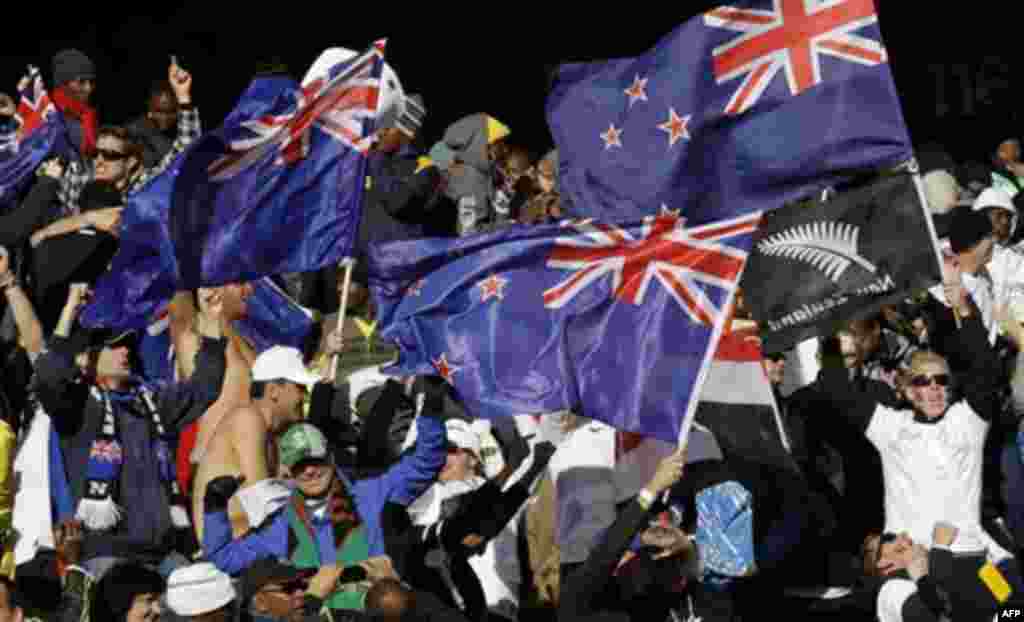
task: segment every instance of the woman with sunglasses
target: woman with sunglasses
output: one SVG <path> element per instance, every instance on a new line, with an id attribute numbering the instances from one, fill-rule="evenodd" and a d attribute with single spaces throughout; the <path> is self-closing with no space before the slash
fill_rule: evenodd
<path id="1" fill-rule="evenodd" d="M 984 447 L 991 420 L 1001 412 L 999 390 L 1002 374 L 996 354 L 988 345 L 988 335 L 976 306 L 965 293 L 957 274 L 949 273 L 944 280 L 945 297 L 956 305 L 946 313 L 959 315 L 961 327 L 951 338 L 949 355 L 964 372 L 954 382 L 947 359 L 933 352 L 919 351 L 911 358 L 910 370 L 899 389 L 910 408 L 898 409 L 883 405 L 888 387 L 874 381 L 854 386 L 839 357 L 835 340 L 828 341 L 825 352 L 818 406 L 841 415 L 865 433 L 882 458 L 885 495 L 885 533 L 906 533 L 914 542 L 929 543 L 934 522 L 942 518 L 960 530 L 952 549 L 955 553 L 1003 552 L 981 525 L 981 500 Z"/>

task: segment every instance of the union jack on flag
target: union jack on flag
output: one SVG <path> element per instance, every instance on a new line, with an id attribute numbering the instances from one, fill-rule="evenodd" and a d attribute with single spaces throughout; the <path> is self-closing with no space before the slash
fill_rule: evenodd
<path id="1" fill-rule="evenodd" d="M 725 4 L 690 19 L 665 37 L 651 51 L 633 58 L 563 65 L 555 78 L 547 104 L 548 121 L 560 154 L 560 190 L 569 197 L 570 216 L 609 222 L 634 222 L 657 213 L 663 203 L 678 208 L 692 226 L 777 208 L 847 180 L 851 171 L 895 167 L 914 157 L 892 75 L 874 0 L 728 0 Z"/>
<path id="2" fill-rule="evenodd" d="M 380 78 L 374 67 L 383 61 L 385 41 L 377 41 L 369 51 L 349 62 L 344 62 L 328 68 L 319 75 L 309 76 L 299 90 L 288 97 L 288 110 L 279 114 L 267 114 L 241 124 L 246 135 L 230 141 L 230 153 L 212 163 L 209 168 L 212 180 L 219 181 L 232 178 L 258 161 L 271 149 L 277 149 L 276 164 L 284 166 L 294 164 L 308 155 L 310 146 L 310 132 L 316 130 L 363 154 L 367 153 L 372 144 L 372 122 L 376 115 L 380 93 Z"/>
<path id="3" fill-rule="evenodd" d="M 93 445 L 90 452 L 90 459 L 94 459 L 101 462 L 114 463 L 118 463 L 122 462 L 122 450 L 120 444 L 116 441 L 97 440 Z"/>
<path id="4" fill-rule="evenodd" d="M 760 219 L 759 213 L 728 221 L 688 229 L 684 219 L 677 213 L 665 211 L 661 216 L 645 218 L 641 235 L 637 238 L 618 226 L 594 222 L 590 220 L 570 222 L 565 225 L 579 232 L 579 236 L 558 238 L 547 265 L 553 268 L 573 270 L 573 275 L 544 293 L 545 306 L 550 309 L 562 308 L 581 290 L 597 280 L 611 274 L 614 296 L 635 305 L 641 305 L 652 283 L 663 286 L 694 323 L 715 326 L 722 312 L 706 295 L 698 282 L 732 292 L 745 261 L 747 252 L 719 243 L 727 239 L 755 233 Z"/>
<path id="5" fill-rule="evenodd" d="M 631 223 L 608 223 L 586 220 L 531 227 L 513 226 L 497 232 L 452 240 L 426 239 L 371 245 L 368 267 L 383 338 L 394 340 L 400 349 L 399 362 L 386 373 L 397 375 L 439 374 L 453 386 L 469 413 L 481 417 L 542 413 L 581 408 L 585 416 L 675 444 L 695 402 L 691 401 L 724 326 L 761 214 L 756 213 L 694 227 L 677 212 L 664 211 L 658 216 Z M 423 282 L 418 296 L 406 295 L 410 284 Z M 501 290 L 501 297 L 481 294 L 490 286 Z"/>
<path id="6" fill-rule="evenodd" d="M 860 30 L 878 22 L 873 0 L 773 0 L 773 9 L 765 10 L 724 5 L 705 14 L 704 21 L 709 26 L 743 33 L 713 50 L 714 75 L 720 85 L 746 74 L 745 79 L 730 100 L 725 110 L 729 114 L 739 114 L 751 108 L 780 71 L 784 71 L 791 95 L 798 95 L 823 81 L 820 55 L 828 55 L 847 61 L 873 66 L 886 62 L 887 56 L 881 42 L 856 34 Z"/>
<path id="7" fill-rule="evenodd" d="M 17 108 L 16 115 L 21 125 L 18 131 L 18 138 L 19 142 L 36 130 L 56 109 L 49 96 L 37 67 L 30 66 L 28 74 L 24 80 L 19 94 L 20 98 Z"/>

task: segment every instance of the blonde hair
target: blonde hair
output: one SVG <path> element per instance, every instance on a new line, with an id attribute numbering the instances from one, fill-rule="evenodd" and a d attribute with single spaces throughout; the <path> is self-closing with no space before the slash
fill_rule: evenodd
<path id="1" fill-rule="evenodd" d="M 909 386 L 909 382 L 912 376 L 918 373 L 922 367 L 931 364 L 939 365 L 944 369 L 946 373 L 950 372 L 948 363 L 944 357 L 933 351 L 926 350 L 922 350 L 913 353 L 910 358 L 909 364 L 906 370 L 901 371 L 897 379 L 897 387 L 901 392 Z"/>

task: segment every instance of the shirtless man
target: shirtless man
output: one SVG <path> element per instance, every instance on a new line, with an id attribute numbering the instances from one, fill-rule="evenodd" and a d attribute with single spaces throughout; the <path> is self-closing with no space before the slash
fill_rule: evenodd
<path id="1" fill-rule="evenodd" d="M 301 353 L 295 348 L 276 346 L 258 356 L 252 368 L 251 401 L 228 413 L 211 433 L 209 444 L 196 472 L 193 493 L 194 517 L 203 516 L 203 500 L 207 483 L 220 476 L 230 475 L 243 478 L 246 487 L 276 475 L 277 467 L 270 461 L 277 455 L 273 448 L 273 440 L 277 433 L 290 424 L 301 420 L 303 416 L 303 403 L 310 389 L 319 379 L 305 369 Z M 250 527 L 247 516 L 238 503 L 234 497 L 228 509 L 235 536 L 245 533 Z M 197 536 L 202 539 L 202 524 L 196 520 Z"/>

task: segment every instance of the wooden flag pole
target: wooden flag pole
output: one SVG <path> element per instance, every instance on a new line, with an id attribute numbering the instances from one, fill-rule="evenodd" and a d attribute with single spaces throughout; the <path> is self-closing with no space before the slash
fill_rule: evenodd
<path id="1" fill-rule="evenodd" d="M 340 305 L 337 325 L 335 330 L 340 332 L 342 344 L 344 344 L 344 330 L 347 312 L 347 305 L 352 275 L 355 259 L 347 256 L 339 265 L 344 268 L 343 285 L 340 300 Z M 330 383 L 335 384 L 340 357 L 340 353 L 334 353 L 332 357 L 329 375 Z"/>

